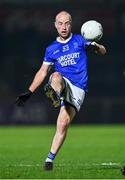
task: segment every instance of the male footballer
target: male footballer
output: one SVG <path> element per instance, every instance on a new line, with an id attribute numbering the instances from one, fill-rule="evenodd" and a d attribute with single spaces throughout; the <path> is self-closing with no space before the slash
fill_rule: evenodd
<path id="1" fill-rule="evenodd" d="M 55 22 L 55 27 L 58 33 L 58 36 L 55 41 L 46 48 L 45 56 L 42 64 L 40 68 L 36 74 L 31 84 L 26 92 L 21 94 L 17 97 L 16 104 L 19 106 L 23 105 L 29 99 L 32 94 L 42 83 L 47 75 L 49 70 L 52 65 L 54 66 L 55 72 L 50 75 L 49 82 L 45 85 L 44 89 L 47 96 L 52 102 L 55 107 L 60 107 L 60 111 L 57 120 L 57 125 L 56 130 L 51 146 L 50 151 L 45 161 L 44 168 L 46 170 L 53 170 L 53 162 L 66 137 L 68 128 L 75 115 L 79 111 L 82 104 L 84 100 L 85 94 L 87 90 L 87 83 L 88 79 L 87 68 L 87 57 L 86 53 L 87 49 L 91 49 L 96 53 L 104 55 L 107 52 L 104 46 L 97 43 L 93 43 L 86 40 L 79 34 L 74 34 L 71 32 L 72 24 L 72 18 L 70 14 L 65 11 L 61 11 L 56 15 Z"/>

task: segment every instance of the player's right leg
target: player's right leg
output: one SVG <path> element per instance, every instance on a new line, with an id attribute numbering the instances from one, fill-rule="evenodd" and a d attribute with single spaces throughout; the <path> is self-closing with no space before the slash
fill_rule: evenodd
<path id="1" fill-rule="evenodd" d="M 68 128 L 70 124 L 76 113 L 75 109 L 72 106 L 68 105 L 66 106 L 62 106 L 60 110 L 60 112 L 58 116 L 57 122 L 57 126 L 56 130 L 52 143 L 50 151 L 47 158 L 46 159 L 44 166 L 44 169 L 47 170 L 52 170 L 53 168 L 53 161 L 58 152 L 62 145 L 66 137 Z"/>
<path id="2" fill-rule="evenodd" d="M 61 94 L 64 89 L 65 85 L 64 80 L 60 73 L 58 72 L 54 72 L 50 77 L 49 82 L 45 85 L 44 90 L 46 95 L 52 102 L 54 106 L 55 107 L 59 107 L 61 105 L 61 101 L 63 101 L 63 96 L 62 98 Z"/>

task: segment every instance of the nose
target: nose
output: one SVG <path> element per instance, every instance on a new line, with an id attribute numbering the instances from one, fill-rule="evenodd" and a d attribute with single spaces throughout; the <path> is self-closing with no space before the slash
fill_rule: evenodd
<path id="1" fill-rule="evenodd" d="M 63 23 L 62 27 L 65 31 L 66 29 L 66 25 L 64 24 Z"/>

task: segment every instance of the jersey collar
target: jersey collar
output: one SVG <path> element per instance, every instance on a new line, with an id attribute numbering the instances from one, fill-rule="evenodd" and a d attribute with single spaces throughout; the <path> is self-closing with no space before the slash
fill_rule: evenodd
<path id="1" fill-rule="evenodd" d="M 57 41 L 61 43 L 67 43 L 72 37 L 72 32 L 70 36 L 68 39 L 67 39 L 63 41 L 62 40 L 61 41 L 59 37 L 56 38 Z"/>

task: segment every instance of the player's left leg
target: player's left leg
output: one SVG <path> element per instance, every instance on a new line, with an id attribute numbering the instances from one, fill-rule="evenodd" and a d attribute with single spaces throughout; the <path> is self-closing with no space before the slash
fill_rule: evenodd
<path id="1" fill-rule="evenodd" d="M 67 106 L 63 106 L 61 107 L 60 112 L 58 116 L 57 122 L 57 126 L 56 130 L 52 143 L 50 151 L 44 165 L 45 170 L 52 170 L 53 168 L 53 161 L 56 155 L 63 143 L 66 137 L 68 128 L 70 124 L 76 113 L 75 109 L 72 106 L 68 105 Z"/>

